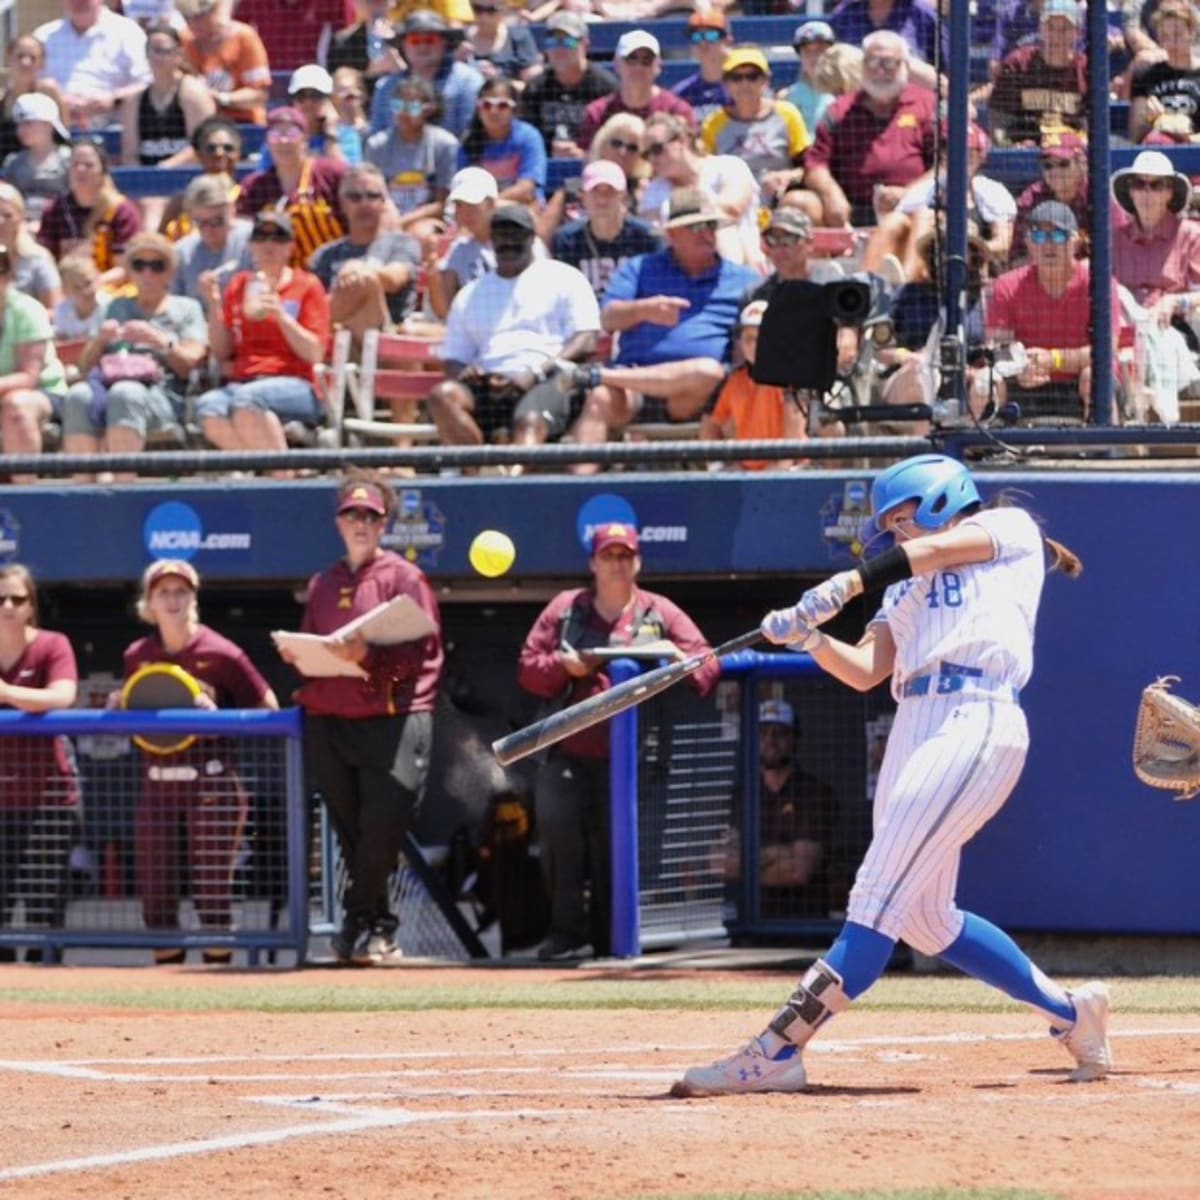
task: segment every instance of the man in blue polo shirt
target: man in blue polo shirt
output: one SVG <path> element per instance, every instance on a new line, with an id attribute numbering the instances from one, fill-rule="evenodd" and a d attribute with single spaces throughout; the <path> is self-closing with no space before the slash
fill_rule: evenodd
<path id="1" fill-rule="evenodd" d="M 721 216 L 708 195 L 694 188 L 676 188 L 671 194 L 664 228 L 669 248 L 629 259 L 618 268 L 606 289 L 602 312 L 602 329 L 619 335 L 618 352 L 610 367 L 563 365 L 556 375 L 564 392 L 586 386 L 587 395 L 573 434 L 578 442 L 599 443 L 634 420 L 683 422 L 696 419 L 724 380 L 730 357 L 731 334 L 737 322 L 743 293 L 760 278 L 752 270 L 719 257 L 715 239 Z"/>

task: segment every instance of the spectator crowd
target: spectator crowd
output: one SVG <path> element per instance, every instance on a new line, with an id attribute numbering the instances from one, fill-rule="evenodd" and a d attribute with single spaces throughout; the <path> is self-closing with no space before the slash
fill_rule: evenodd
<path id="1" fill-rule="evenodd" d="M 777 284 L 828 281 L 863 268 L 881 275 L 905 317 L 902 340 L 884 350 L 838 335 L 838 370 L 886 399 L 930 399 L 938 384 L 935 346 L 943 292 L 945 23 L 929 0 L 845 0 L 795 24 L 790 47 L 738 42 L 739 14 L 707 0 L 551 0 L 539 6 L 446 0 L 424 7 L 363 0 L 184 0 L 137 8 L 138 20 L 99 0 L 63 0 L 63 14 L 12 40 L 0 110 L 0 305 L 11 317 L 0 345 L 0 440 L 6 454 L 134 452 L 159 443 L 280 451 L 336 421 L 322 377 L 334 330 L 348 329 L 356 356 L 370 331 L 414 333 L 445 375 L 422 401 L 442 443 L 605 441 L 651 423 L 711 437 L 805 437 L 842 431 L 834 420 L 797 419 L 797 393 L 761 387 L 753 377 L 754 347 Z M 1091 416 L 1090 328 L 1074 297 L 1086 294 L 1089 229 L 1107 218 L 1114 228 L 1115 324 L 1125 416 L 1171 423 L 1197 378 L 1192 294 L 1200 274 L 1188 176 L 1173 166 L 1169 148 L 1200 138 L 1195 36 L 1200 16 L 1190 0 L 1132 3 L 1110 22 L 1115 96 L 1129 103 L 1129 138 L 1147 149 L 1113 180 L 1111 213 L 1089 211 L 1084 7 L 1075 0 L 1039 0 L 1028 5 L 981 4 L 979 18 L 995 34 L 972 94 L 968 211 L 973 234 L 968 358 L 977 410 L 1018 396 L 1023 418 L 1081 422 Z M 988 174 L 989 154 L 999 148 L 1033 150 L 1038 176 L 1019 190 Z M 596 52 L 592 35 L 604 20 L 627 21 L 611 55 Z M 983 367 L 1007 347 L 1024 366 L 1006 381 Z M 666 15 L 686 19 L 685 47 L 660 41 Z M 124 167 L 165 172 L 123 195 Z"/>

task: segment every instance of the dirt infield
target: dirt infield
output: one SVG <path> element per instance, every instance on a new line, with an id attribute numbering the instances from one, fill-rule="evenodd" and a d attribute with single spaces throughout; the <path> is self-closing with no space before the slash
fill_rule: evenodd
<path id="1" fill-rule="evenodd" d="M 809 1189 L 1024 1188 L 1076 1200 L 1200 1197 L 1200 1014 L 1118 1016 L 1113 1026 L 1118 1072 L 1102 1084 L 1066 1083 L 1067 1056 L 1023 1013 L 849 1011 L 807 1053 L 812 1088 L 806 1095 L 671 1101 L 666 1091 L 682 1067 L 720 1055 L 754 1031 L 764 1012 L 491 1008 L 405 1010 L 406 997 L 422 987 L 487 986 L 486 971 L 408 968 L 388 973 L 396 1009 L 366 1012 L 172 1011 L 178 990 L 212 987 L 264 987 L 262 972 L 0 968 L 4 1137 L 0 1153 L 0 1194 L 7 1197 L 217 1199 L 239 1196 L 371 1200 L 579 1198 L 799 1193 Z M 138 993 L 138 1008 L 44 1002 L 37 993 L 50 987 L 63 996 Z M 353 1004 L 354 989 L 380 988 L 379 972 L 326 973 L 343 1009 Z M 567 989 L 593 972 L 527 972 L 520 981 Z M 278 994 L 313 985 L 313 972 L 270 977 Z M 704 987 L 720 987 L 720 979 L 706 972 Z"/>

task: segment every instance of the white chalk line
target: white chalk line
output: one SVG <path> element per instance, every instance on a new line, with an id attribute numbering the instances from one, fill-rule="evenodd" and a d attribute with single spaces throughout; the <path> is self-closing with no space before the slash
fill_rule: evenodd
<path id="1" fill-rule="evenodd" d="M 400 1098 L 387 1093 L 350 1093 L 338 1096 L 274 1096 L 246 1097 L 247 1102 L 277 1106 L 337 1118 L 308 1124 L 142 1148 L 0 1169 L 0 1182 L 145 1163 L 276 1144 L 298 1138 L 335 1136 L 426 1123 L 524 1119 L 557 1120 L 583 1114 L 588 1109 L 491 1109 L 420 1113 L 405 1109 L 360 1109 L 362 1101 L 386 1102 Z M 289 1082 L 324 1083 L 350 1079 L 423 1077 L 448 1074 L 446 1070 L 400 1068 L 377 1072 L 202 1075 L 134 1074 L 97 1070 L 95 1065 L 144 1066 L 217 1064 L 249 1061 L 244 1057 L 223 1055 L 162 1058 L 102 1058 L 53 1063 L 27 1060 L 0 1060 L 0 1069 L 59 1077 L 125 1083 L 200 1082 Z M 841 1054 L 872 1047 L 959 1045 L 1043 1040 L 1045 1033 L 954 1033 L 833 1040 L 813 1044 L 808 1051 Z M 669 1045 L 658 1043 L 646 1046 L 541 1048 L 497 1050 L 495 1057 L 578 1057 L 589 1054 L 607 1057 L 653 1054 L 718 1052 L 729 1047 L 709 1045 Z M 478 1047 L 473 1052 L 439 1051 L 254 1056 L 254 1062 L 300 1062 L 449 1060 L 481 1056 Z M 659 1083 L 674 1078 L 677 1072 L 593 1067 L 555 1071 L 557 1079 Z M 533 1094 L 559 1096 L 571 1088 L 520 1093 L 459 1089 L 405 1089 L 405 1096 L 502 1099 Z M 1181 1094 L 1200 1094 L 1200 1084 L 1142 1077 L 1132 1082 L 1149 1090 Z M 1200 1036 L 1200 1027 L 1114 1031 L 1113 1038 Z M 453 1075 L 544 1074 L 543 1068 L 451 1068 Z M 1090 1103 L 1112 1099 L 1092 1090 L 1078 1089 L 1078 1099 Z M 861 1107 L 892 1106 L 907 1101 L 864 1098 Z M 688 1112 L 683 1108 L 657 1108 L 656 1112 Z M 880 1055 L 885 1060 L 900 1061 L 903 1054 Z"/>
<path id="2" fill-rule="evenodd" d="M 717 1054 L 732 1049 L 729 1043 L 676 1044 L 660 1043 L 593 1047 L 577 1046 L 483 1049 L 477 1045 L 468 1050 L 422 1050 L 377 1053 L 362 1052 L 303 1054 L 119 1057 L 90 1058 L 57 1062 L 33 1060 L 0 1060 L 0 1070 L 111 1082 L 144 1083 L 185 1082 L 249 1082 L 369 1079 L 373 1078 L 439 1076 L 447 1074 L 446 1069 L 396 1068 L 375 1071 L 310 1074 L 254 1072 L 233 1074 L 144 1072 L 144 1066 L 207 1066 L 234 1063 L 309 1063 L 370 1061 L 376 1063 L 398 1062 L 528 1058 L 532 1057 L 579 1058 L 593 1056 L 606 1058 L 671 1054 Z M 957 1033 L 816 1040 L 805 1048 L 806 1055 L 844 1055 L 876 1047 L 951 1046 L 991 1043 L 1041 1042 L 1047 1038 L 1046 1032 L 1026 1031 L 1009 1033 Z M 1109 1031 L 1112 1040 L 1200 1036 L 1200 1026 L 1147 1029 L 1122 1029 Z M 537 1074 L 543 1067 L 464 1067 L 452 1069 L 455 1075 L 486 1074 Z M 902 1050 L 894 1057 L 879 1056 L 885 1061 L 902 1061 L 907 1052 Z M 97 1070 L 103 1066 L 132 1068 L 126 1072 Z"/>
<path id="3" fill-rule="evenodd" d="M 223 1151 L 262 1147 L 300 1138 L 352 1134 L 385 1128 L 436 1122 L 483 1121 L 526 1119 L 558 1120 L 586 1114 L 588 1109 L 558 1109 L 486 1110 L 437 1113 L 415 1113 L 405 1110 L 369 1110 L 348 1119 L 237 1134 L 191 1142 L 172 1143 L 132 1150 L 54 1161 L 26 1166 L 0 1169 L 0 1182 L 189 1157 Z M 311 1105 L 315 1111 L 323 1111 L 320 1102 Z"/>

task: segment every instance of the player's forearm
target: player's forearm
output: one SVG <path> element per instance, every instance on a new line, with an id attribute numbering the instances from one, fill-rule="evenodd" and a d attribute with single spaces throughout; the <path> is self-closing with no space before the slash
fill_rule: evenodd
<path id="1" fill-rule="evenodd" d="M 820 633 L 813 644 L 808 647 L 808 652 L 823 670 L 856 691 L 867 692 L 890 674 L 893 664 L 892 657 L 883 654 L 880 640 L 868 634 L 859 644 L 853 645 Z"/>

